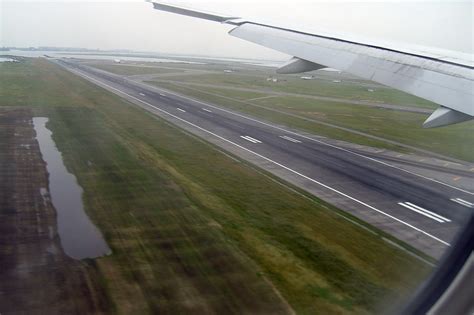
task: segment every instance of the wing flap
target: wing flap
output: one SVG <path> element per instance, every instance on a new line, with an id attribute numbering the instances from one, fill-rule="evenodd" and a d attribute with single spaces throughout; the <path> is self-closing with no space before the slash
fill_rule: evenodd
<path id="1" fill-rule="evenodd" d="M 276 72 L 280 74 L 293 74 L 306 72 L 313 71 L 325 68 L 327 68 L 327 67 L 319 64 L 302 59 L 295 57 L 289 61 L 279 68 Z"/>
<path id="2" fill-rule="evenodd" d="M 467 121 L 472 119 L 472 117 L 463 113 L 450 109 L 441 106 L 424 122 L 423 127 L 428 128 L 439 127 Z"/>

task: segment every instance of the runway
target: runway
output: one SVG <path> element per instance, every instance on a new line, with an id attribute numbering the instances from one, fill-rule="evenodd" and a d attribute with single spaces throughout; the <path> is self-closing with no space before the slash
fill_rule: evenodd
<path id="1" fill-rule="evenodd" d="M 439 259 L 453 241 L 457 232 L 474 209 L 474 193 L 415 172 L 403 169 L 388 161 L 336 145 L 323 138 L 296 131 L 219 107 L 190 99 L 116 75 L 73 62 L 60 60 L 55 62 L 88 80 L 152 112 L 174 124 L 265 170 L 399 239 L 430 256 Z"/>

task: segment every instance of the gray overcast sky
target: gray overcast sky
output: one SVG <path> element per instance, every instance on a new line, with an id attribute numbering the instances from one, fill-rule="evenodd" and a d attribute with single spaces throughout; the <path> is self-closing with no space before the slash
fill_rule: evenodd
<path id="1" fill-rule="evenodd" d="M 127 49 L 182 54 L 206 55 L 251 58 L 283 59 L 285 56 L 267 49 L 227 36 L 228 26 L 152 10 L 152 5 L 141 0 L 117 1 L 34 1 L 0 0 L 0 46 L 54 46 L 111 49 Z M 192 6 L 245 17 L 259 17 L 307 27 L 361 35 L 375 39 L 392 40 L 473 53 L 473 1 L 467 1 L 363 1 L 305 1 L 301 0 L 251 1 L 222 0 L 218 1 L 174 1 Z"/>

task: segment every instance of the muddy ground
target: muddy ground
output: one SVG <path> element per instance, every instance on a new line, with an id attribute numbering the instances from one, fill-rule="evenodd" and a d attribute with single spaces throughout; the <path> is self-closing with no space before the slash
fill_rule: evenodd
<path id="1" fill-rule="evenodd" d="M 106 311 L 108 307 L 107 299 L 98 292 L 104 292 L 93 276 L 96 272 L 92 263 L 75 261 L 64 254 L 57 231 L 56 212 L 49 198 L 48 186 L 48 175 L 45 164 L 42 158 L 32 122 L 32 114 L 30 110 L 9 108 L 0 110 L 0 314 L 41 313 L 45 314 L 98 313 Z"/>

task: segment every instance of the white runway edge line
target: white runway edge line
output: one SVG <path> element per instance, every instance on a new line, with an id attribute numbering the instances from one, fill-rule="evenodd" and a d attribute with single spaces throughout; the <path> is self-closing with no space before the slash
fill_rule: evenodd
<path id="1" fill-rule="evenodd" d="M 296 139 L 290 138 L 292 137 L 284 136 L 280 136 L 280 138 L 281 138 L 294 143 L 302 143 L 302 142 Z"/>
<path id="2" fill-rule="evenodd" d="M 177 110 L 182 112 L 186 112 L 186 111 L 180 108 L 177 108 Z"/>
<path id="3" fill-rule="evenodd" d="M 462 205 L 469 208 L 474 208 L 474 204 L 465 200 L 464 200 L 460 198 L 452 198 L 454 199 L 449 199 L 452 201 Z"/>
<path id="4" fill-rule="evenodd" d="M 352 151 L 348 149 L 342 148 L 335 145 L 330 144 L 299 133 L 276 126 L 272 125 L 250 117 L 240 114 L 206 103 L 200 101 L 174 92 L 166 91 L 171 94 L 184 99 L 222 111 L 245 119 L 256 122 L 269 127 L 295 135 L 308 140 L 312 141 L 349 153 L 372 161 L 403 172 L 428 180 L 439 184 L 474 196 L 474 192 L 468 191 L 432 178 L 419 174 L 410 171 L 382 161 Z M 154 90 L 161 91 L 161 90 L 153 86 L 132 80 L 129 80 L 137 84 L 145 86 Z"/>
<path id="5" fill-rule="evenodd" d="M 447 246 L 451 246 L 448 242 L 444 241 L 429 233 L 413 225 L 382 211 L 366 203 L 315 180 L 288 167 L 272 160 L 225 138 L 192 123 L 188 121 L 150 104 L 135 97 L 109 85 L 93 78 L 81 72 L 70 69 L 70 71 L 77 73 L 100 85 L 108 87 L 108 88 L 137 101 L 168 115 L 174 118 L 198 129 L 216 137 L 237 147 L 276 165 L 297 175 L 347 198 L 372 210 L 388 217 L 422 234 Z"/>
<path id="6" fill-rule="evenodd" d="M 401 203 L 400 201 L 399 205 L 418 213 L 430 218 L 440 223 L 451 222 L 451 220 L 421 207 L 409 202 Z"/>
<path id="7" fill-rule="evenodd" d="M 253 138 L 249 136 L 239 136 L 242 138 L 253 143 L 259 144 L 257 143 L 263 143 L 260 140 Z"/>

